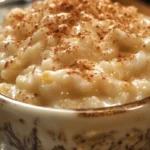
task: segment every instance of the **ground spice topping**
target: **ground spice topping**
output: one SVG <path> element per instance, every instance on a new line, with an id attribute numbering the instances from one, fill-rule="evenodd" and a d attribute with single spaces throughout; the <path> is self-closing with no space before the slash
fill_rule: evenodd
<path id="1" fill-rule="evenodd" d="M 109 0 L 47 0 L 35 2 L 31 7 L 24 9 L 15 8 L 6 17 L 3 24 L 0 28 L 0 93 L 5 95 L 13 99 L 38 106 L 60 108 L 95 108 L 119 105 L 142 99 L 146 97 L 150 96 L 150 74 L 149 70 L 150 64 L 150 18 L 139 13 L 135 7 L 125 7 L 118 3 L 114 3 Z"/>

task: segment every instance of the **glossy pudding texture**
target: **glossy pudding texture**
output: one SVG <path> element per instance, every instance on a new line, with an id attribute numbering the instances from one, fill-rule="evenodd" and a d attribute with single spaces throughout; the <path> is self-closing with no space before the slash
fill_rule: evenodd
<path id="1" fill-rule="evenodd" d="M 94 108 L 118 105 L 140 100 L 146 97 L 150 96 L 150 18 L 138 13 L 137 9 L 133 7 L 126 7 L 122 6 L 118 3 L 113 3 L 108 0 L 45 0 L 33 4 L 30 8 L 24 9 L 13 9 L 6 17 L 3 24 L 0 28 L 0 93 L 16 100 L 26 103 L 45 107 L 62 108 Z"/>

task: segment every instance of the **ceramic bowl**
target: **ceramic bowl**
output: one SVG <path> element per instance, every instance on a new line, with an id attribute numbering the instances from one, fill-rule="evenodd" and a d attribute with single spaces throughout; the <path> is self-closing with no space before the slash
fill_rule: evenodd
<path id="1" fill-rule="evenodd" d="M 38 107 L 18 102 L 10 99 L 1 95 L 0 96 L 0 131 L 1 143 L 8 146 L 7 150 L 150 150 L 150 117 L 149 113 L 150 109 L 150 98 L 139 101 L 125 105 L 114 107 L 104 108 L 100 109 L 78 110 L 68 110 L 48 108 Z"/>

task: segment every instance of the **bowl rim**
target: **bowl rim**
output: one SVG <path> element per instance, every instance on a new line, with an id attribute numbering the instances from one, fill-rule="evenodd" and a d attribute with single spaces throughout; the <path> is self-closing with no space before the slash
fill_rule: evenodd
<path id="1" fill-rule="evenodd" d="M 65 109 L 59 108 L 61 109 L 55 108 L 50 108 L 39 106 L 37 106 L 21 102 L 14 99 L 8 97 L 4 95 L 0 94 L 0 103 L 13 105 L 18 106 L 24 108 L 31 109 L 36 111 L 40 111 L 55 112 L 72 113 L 82 114 L 97 113 L 106 114 L 108 115 L 122 113 L 129 111 L 131 111 L 142 107 L 149 103 L 150 103 L 150 97 L 145 98 L 141 100 L 121 105 L 106 107 L 94 108 L 78 109 Z"/>

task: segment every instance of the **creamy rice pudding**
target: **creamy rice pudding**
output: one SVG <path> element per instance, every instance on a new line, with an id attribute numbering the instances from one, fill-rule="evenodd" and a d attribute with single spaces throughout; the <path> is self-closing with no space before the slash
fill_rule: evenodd
<path id="1" fill-rule="evenodd" d="M 34 3 L 32 7 L 25 9 L 13 9 L 6 17 L 3 24 L 0 28 L 0 93 L 16 100 L 26 103 L 45 107 L 62 108 L 92 108 L 105 107 L 123 104 L 143 99 L 150 96 L 150 18 L 138 13 L 136 8 L 132 7 L 126 7 L 122 6 L 118 3 L 113 3 L 108 0 L 47 0 Z"/>

